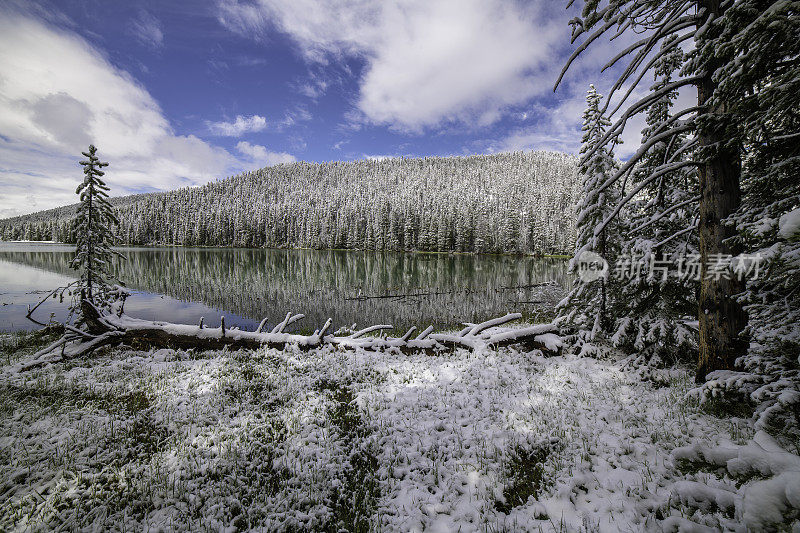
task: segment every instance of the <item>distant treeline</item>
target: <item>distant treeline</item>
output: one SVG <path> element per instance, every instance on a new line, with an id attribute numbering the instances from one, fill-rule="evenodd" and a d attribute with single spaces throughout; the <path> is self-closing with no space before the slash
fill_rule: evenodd
<path id="1" fill-rule="evenodd" d="M 517 152 L 485 156 L 410 158 L 321 163 L 296 163 L 264 168 L 202 186 L 114 199 L 121 243 L 136 245 L 166 244 L 171 245 L 338 249 L 444 251 L 487 253 L 501 252 L 546 254 L 572 252 L 576 240 L 574 206 L 578 192 L 577 163 L 573 156 L 551 152 Z M 74 205 L 0 221 L 0 236 L 5 240 L 49 240 L 74 243 Z M 113 160 L 106 179 L 114 191 Z"/>

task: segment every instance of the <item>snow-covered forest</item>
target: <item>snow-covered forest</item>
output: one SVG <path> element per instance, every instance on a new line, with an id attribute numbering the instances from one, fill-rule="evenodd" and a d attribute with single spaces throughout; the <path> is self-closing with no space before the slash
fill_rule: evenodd
<path id="1" fill-rule="evenodd" d="M 445 251 L 449 252 L 562 254 L 571 252 L 575 241 L 574 207 L 579 187 L 575 157 L 557 152 L 517 152 L 485 156 L 406 158 L 323 163 L 294 163 L 264 168 L 194 188 L 122 198 L 115 201 L 120 243 L 292 248 Z M 74 205 L 62 208 L 0 221 L 0 235 L 5 240 L 49 240 L 74 243 Z"/>

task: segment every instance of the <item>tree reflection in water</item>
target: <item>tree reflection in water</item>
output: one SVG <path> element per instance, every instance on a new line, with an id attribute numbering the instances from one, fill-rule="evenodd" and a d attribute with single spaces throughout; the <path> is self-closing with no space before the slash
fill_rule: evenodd
<path id="1" fill-rule="evenodd" d="M 357 324 L 391 323 L 399 329 L 417 326 L 453 327 L 466 320 L 475 322 L 510 312 L 520 312 L 532 318 L 547 318 L 569 280 L 565 260 L 510 256 L 383 253 L 343 251 L 235 249 L 153 248 L 122 248 L 128 260 L 115 262 L 115 273 L 132 289 L 165 295 L 186 302 L 191 302 L 257 321 L 266 316 L 270 322 L 279 322 L 288 310 L 303 313 L 308 317 L 299 324 L 309 328 L 317 327 L 332 316 L 336 327 Z M 66 246 L 6 245 L 0 248 L 0 259 L 68 276 L 75 274 L 68 266 L 74 252 Z M 159 309 L 153 309 L 154 317 L 163 320 L 175 320 L 169 316 L 160 316 Z M 159 306 L 159 299 L 150 299 L 149 305 Z"/>

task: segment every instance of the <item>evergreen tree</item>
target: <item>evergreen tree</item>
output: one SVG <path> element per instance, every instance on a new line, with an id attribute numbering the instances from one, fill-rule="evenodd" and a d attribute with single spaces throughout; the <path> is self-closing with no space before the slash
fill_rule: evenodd
<path id="1" fill-rule="evenodd" d="M 108 188 L 102 178 L 105 174 L 101 169 L 108 166 L 108 162 L 101 162 L 96 154 L 97 150 L 94 145 L 90 145 L 87 152 L 81 152 L 87 158 L 79 163 L 83 166 L 84 179 L 76 190 L 81 200 L 77 211 L 76 238 L 76 252 L 71 267 L 81 272 L 78 286 L 79 304 L 90 303 L 99 309 L 106 309 L 114 300 L 115 291 L 111 288 L 111 257 L 116 254 L 111 248 L 116 239 L 114 230 L 118 221 L 108 200 Z"/>
<path id="2" fill-rule="evenodd" d="M 702 382 L 711 371 L 733 369 L 737 360 L 747 349 L 747 338 L 742 334 L 748 318 L 737 296 L 745 290 L 744 282 L 731 275 L 716 276 L 708 268 L 718 258 L 741 253 L 730 218 L 742 206 L 742 165 L 748 136 L 770 137 L 770 121 L 797 114 L 800 103 L 800 84 L 797 68 L 799 41 L 797 3 L 778 0 L 741 0 L 733 3 L 716 0 L 611 0 L 607 3 L 585 0 L 581 16 L 572 19 L 573 40 L 586 36 L 567 62 L 556 86 L 575 59 L 595 41 L 604 36 L 632 35 L 636 41 L 609 60 L 606 69 L 628 58 L 608 96 L 607 107 L 617 91 L 627 88 L 610 113 L 627 106 L 599 145 L 608 145 L 620 136 L 633 116 L 643 111 L 667 93 L 689 86 L 697 89 L 697 103 L 675 111 L 659 133 L 651 136 L 608 182 L 628 179 L 649 149 L 661 142 L 669 143 L 683 134 L 690 134 L 678 149 L 693 154 L 685 160 L 663 162 L 623 198 L 615 214 L 648 184 L 684 168 L 696 168 L 699 176 L 698 229 L 701 274 L 698 308 L 700 330 L 697 380 Z M 677 79 L 631 104 L 630 99 L 647 72 L 651 72 L 659 59 L 678 46 L 687 48 L 688 58 Z M 785 139 L 797 144 L 796 129 Z M 670 46 L 657 48 L 671 39 Z M 787 161 L 788 153 L 778 159 Z"/>
<path id="3" fill-rule="evenodd" d="M 619 237 L 614 232 L 618 225 L 607 225 L 599 234 L 594 231 L 610 214 L 619 200 L 617 184 L 602 187 L 617 167 L 611 151 L 599 145 L 610 123 L 600 110 L 601 96 L 591 84 L 586 99 L 587 107 L 583 115 L 583 132 L 581 153 L 591 153 L 591 157 L 583 159 L 578 171 L 583 181 L 583 191 L 577 206 L 577 239 L 574 257 L 570 260 L 570 270 L 577 271 L 582 261 L 586 261 L 590 254 L 599 254 L 608 264 L 613 264 L 619 248 Z M 567 297 L 558 304 L 559 312 L 558 323 L 575 328 L 582 353 L 586 354 L 593 350 L 592 342 L 598 339 L 598 335 L 607 333 L 610 328 L 610 318 L 608 314 L 609 301 L 616 283 L 607 273 L 596 279 L 576 278 L 575 285 Z"/>
<path id="4" fill-rule="evenodd" d="M 647 149 L 630 183 L 635 188 L 644 183 L 640 192 L 625 208 L 621 222 L 624 234 L 621 257 L 625 258 L 627 271 L 618 272 L 627 278 L 620 286 L 621 296 L 613 311 L 617 328 L 612 338 L 616 345 L 641 354 L 649 361 L 652 355 L 673 358 L 680 354 L 683 358 L 697 351 L 696 333 L 685 322 L 696 314 L 697 298 L 697 280 L 685 275 L 687 257 L 696 257 L 698 250 L 695 219 L 699 188 L 696 173 L 684 168 L 651 182 L 646 181 L 663 163 L 685 161 L 690 154 L 677 151 L 687 137 L 679 134 L 670 142 L 660 142 Z M 668 91 L 649 107 L 642 141 L 645 145 L 668 125 L 677 91 Z M 668 50 L 654 64 L 655 83 L 650 90 L 659 91 L 671 83 L 673 74 L 683 66 L 684 55 L 681 49 L 672 45 L 674 40 L 668 38 L 662 47 Z M 674 267 L 683 264 L 683 273 Z"/>
<path id="5" fill-rule="evenodd" d="M 800 448 L 800 179 L 800 78 L 797 65 L 800 54 L 800 21 L 796 4 L 745 0 L 735 4 L 727 14 L 720 38 L 738 62 L 725 64 L 720 71 L 720 90 L 733 104 L 730 111 L 737 117 L 736 135 L 744 150 L 742 161 L 742 204 L 731 219 L 737 230 L 736 245 L 744 254 L 735 261 L 733 268 L 745 273 L 746 286 L 739 299 L 748 314 L 747 334 L 750 341 L 747 351 L 736 362 L 736 372 L 716 372 L 709 375 L 708 393 L 729 392 L 735 401 L 741 401 L 743 395 L 756 406 L 757 429 L 766 429 Z"/>

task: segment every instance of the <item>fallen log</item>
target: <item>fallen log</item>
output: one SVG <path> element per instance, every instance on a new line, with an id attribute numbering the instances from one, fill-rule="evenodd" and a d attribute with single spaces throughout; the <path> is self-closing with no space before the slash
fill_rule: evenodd
<path id="1" fill-rule="evenodd" d="M 345 336 L 328 335 L 333 321 L 329 318 L 322 327 L 309 336 L 283 332 L 288 325 L 301 319 L 303 315 L 288 313 L 285 319 L 268 332 L 263 332 L 266 318 L 254 332 L 225 328 L 224 324 L 217 328 L 204 327 L 202 319 L 197 326 L 136 319 L 123 314 L 104 314 L 91 306 L 83 308 L 83 317 L 87 332 L 70 330 L 64 338 L 34 355 L 32 359 L 20 366 L 20 370 L 25 371 L 48 364 L 79 357 L 105 346 L 127 345 L 139 349 L 162 348 L 212 350 L 231 349 L 256 349 L 265 346 L 281 349 L 291 344 L 305 350 L 328 344 L 346 349 L 384 350 L 395 349 L 405 352 L 425 350 L 441 350 L 447 347 L 459 347 L 473 350 L 518 344 L 548 352 L 559 352 L 562 342 L 553 324 L 542 324 L 516 329 L 497 329 L 501 326 L 522 317 L 520 313 L 510 314 L 477 324 L 469 324 L 457 334 L 432 333 L 432 325 L 412 339 L 416 327 L 412 328 L 401 337 L 389 337 L 383 332 L 394 328 L 390 325 L 374 325 Z M 375 332 L 380 332 L 379 336 L 365 336 Z"/>

